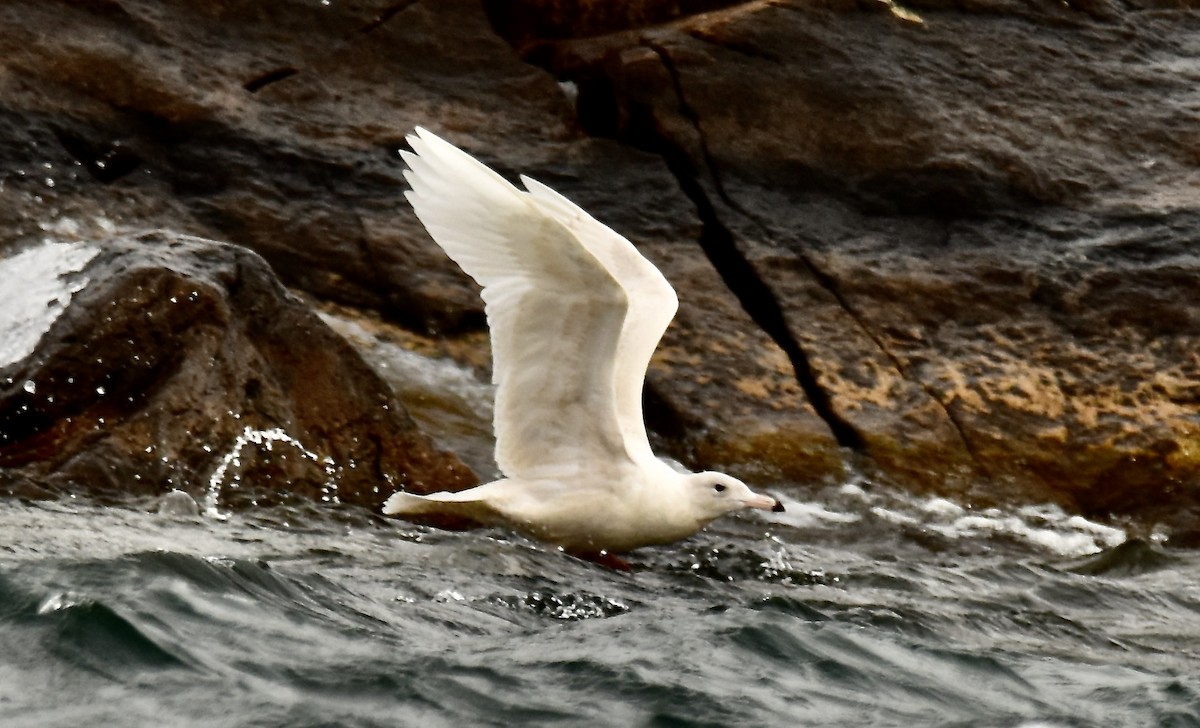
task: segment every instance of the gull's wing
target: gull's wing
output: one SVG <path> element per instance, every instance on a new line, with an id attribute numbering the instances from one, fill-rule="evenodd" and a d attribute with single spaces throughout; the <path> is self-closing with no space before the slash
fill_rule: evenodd
<path id="1" fill-rule="evenodd" d="M 595 256 L 624 290 L 629 302 L 629 310 L 623 322 L 615 360 L 615 385 L 618 419 L 623 439 L 630 456 L 639 462 L 655 459 L 647 439 L 642 408 L 642 394 L 646 371 L 654 351 L 679 307 L 675 291 L 659 270 L 636 249 L 630 241 L 598 221 L 559 193 L 531 178 L 522 175 L 521 179 L 540 209 L 560 222 Z"/>
<path id="2" fill-rule="evenodd" d="M 497 387 L 494 424 L 497 463 L 507 477 L 529 478 L 607 464 L 617 466 L 630 463 L 614 382 L 629 298 L 616 279 L 572 231 L 523 192 L 462 151 L 423 129 L 408 138 L 416 154 L 402 153 L 409 168 L 404 174 L 412 189 L 405 194 L 431 236 L 463 270 L 481 285 L 493 345 L 493 377 Z"/>

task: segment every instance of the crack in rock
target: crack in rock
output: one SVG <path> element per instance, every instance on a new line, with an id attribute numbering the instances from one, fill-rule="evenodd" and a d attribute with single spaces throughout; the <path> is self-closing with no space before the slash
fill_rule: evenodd
<path id="1" fill-rule="evenodd" d="M 768 298 L 774 311 L 765 312 L 766 320 L 761 320 L 744 298 L 740 287 L 749 279 L 751 295 L 758 299 L 769 289 L 736 245 L 731 232 L 717 219 L 716 210 L 696 179 L 691 180 L 692 192 L 674 164 L 668 158 L 668 165 L 697 207 L 704 225 L 701 244 L 727 284 L 754 319 L 792 358 L 799 382 L 822 418 L 828 423 L 840 445 L 861 449 L 863 442 L 861 433 L 834 411 L 828 393 L 820 386 L 803 349 L 786 328 L 785 318 L 776 300 Z M 899 358 L 869 326 L 860 312 L 850 304 L 831 275 L 824 270 L 802 249 L 795 247 L 793 251 L 802 265 L 892 365 L 902 379 L 917 385 L 925 395 L 941 409 L 956 432 L 966 453 L 986 476 L 989 471 L 977 454 L 961 420 L 925 383 L 912 378 Z M 699 149 L 714 189 L 721 202 L 750 222 L 767 236 L 768 226 L 730 197 L 725 189 L 696 112 L 686 100 L 679 73 L 667 49 L 651 41 L 643 40 L 643 44 L 659 57 L 672 82 L 681 112 L 696 132 Z M 716 258 L 709 248 L 712 240 L 705 241 L 710 219 L 727 239 L 720 247 L 730 249 Z M 742 266 L 750 270 L 748 276 L 737 273 L 740 280 L 731 281 L 725 272 L 725 265 L 735 272 Z M 819 390 L 822 406 L 829 408 L 828 415 L 815 401 L 810 387 Z M 852 433 L 853 444 L 843 441 L 840 426 Z M 774 332 L 775 325 L 784 329 L 780 336 Z"/>
<path id="2" fill-rule="evenodd" d="M 834 278 L 812 262 L 806 254 L 798 253 L 806 266 L 823 289 L 830 293 L 839 306 L 854 322 L 863 335 L 867 337 L 888 360 L 902 379 L 917 385 L 926 396 L 939 407 L 957 433 L 965 452 L 983 475 L 990 476 L 991 471 L 979 456 L 972 442 L 967 436 L 965 427 L 958 417 L 935 393 L 926 383 L 911 377 L 902 361 L 868 325 L 866 319 L 845 297 Z M 755 223 L 761 225 L 754 217 L 747 215 Z"/>
<path id="3" fill-rule="evenodd" d="M 243 88 L 250 93 L 256 93 L 267 86 L 282 81 L 299 73 L 299 70 L 290 66 L 279 67 L 261 74 L 243 84 Z"/>
<path id="4" fill-rule="evenodd" d="M 686 196 L 695 204 L 702 224 L 699 243 L 723 281 L 750 317 L 788 356 L 798 382 L 816 413 L 826 424 L 840 446 L 860 451 L 864 448 L 864 439 L 857 429 L 834 409 L 830 395 L 821 385 L 807 353 L 799 342 L 789 331 L 782 308 L 756 270 L 738 247 L 730 230 L 720 219 L 716 207 L 705 191 L 685 150 L 664 134 L 656 133 L 655 145 Z M 718 180 L 697 115 L 685 99 L 677 71 L 664 48 L 646 40 L 643 44 L 658 56 L 672 81 L 681 112 L 696 131 L 704 162 L 722 201 L 729 202 Z"/>

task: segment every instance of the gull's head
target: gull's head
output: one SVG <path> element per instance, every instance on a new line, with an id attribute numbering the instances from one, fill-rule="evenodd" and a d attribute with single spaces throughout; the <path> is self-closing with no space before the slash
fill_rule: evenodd
<path id="1" fill-rule="evenodd" d="M 723 515 L 746 508 L 783 512 L 784 507 L 777 499 L 753 492 L 746 484 L 736 478 L 723 473 L 707 471 L 686 476 L 689 494 L 693 507 L 705 523 Z"/>

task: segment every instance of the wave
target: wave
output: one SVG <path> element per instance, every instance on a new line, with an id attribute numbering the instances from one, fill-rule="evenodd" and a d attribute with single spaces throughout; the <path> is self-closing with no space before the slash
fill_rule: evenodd
<path id="1" fill-rule="evenodd" d="M 1134 538 L 1086 555 L 1065 555 L 1013 530 L 940 531 L 971 514 L 863 486 L 820 494 L 782 521 L 752 515 L 731 519 L 681 544 L 637 552 L 634 575 L 610 572 L 501 531 L 452 534 L 344 513 L 335 518 L 286 509 L 214 519 L 180 519 L 142 511 L 57 504 L 0 506 L 0 586 L 0 721 L 3 725 L 78 723 L 204 725 L 503 725 L 556 722 L 608 725 L 912 725 L 1053 726 L 1166 724 L 1200 720 L 1200 601 L 1198 556 Z M 991 518 L 1017 517 L 1030 527 L 1092 533 L 1053 514 L 1013 510 Z M 912 517 L 913 523 L 879 515 L 878 508 Z"/>
<path id="2" fill-rule="evenodd" d="M 1052 504 L 1035 504 L 977 509 L 940 497 L 920 497 L 895 489 L 883 488 L 860 479 L 824 491 L 816 501 L 802 501 L 783 493 L 775 493 L 786 506 L 786 512 L 772 518 L 778 522 L 803 531 L 824 530 L 873 529 L 885 524 L 915 533 L 939 537 L 950 542 L 1008 540 L 1061 556 L 1079 556 L 1097 553 L 1125 542 L 1128 536 L 1124 529 L 1091 521 L 1080 516 L 1069 514 Z"/>

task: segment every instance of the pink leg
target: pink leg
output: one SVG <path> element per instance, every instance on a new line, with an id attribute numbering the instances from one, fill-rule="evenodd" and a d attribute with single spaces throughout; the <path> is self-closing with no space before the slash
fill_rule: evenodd
<path id="1" fill-rule="evenodd" d="M 593 552 L 583 551 L 569 552 L 571 556 L 586 561 L 591 562 L 612 570 L 629 573 L 633 571 L 632 567 L 629 563 L 617 556 L 606 551 Z"/>

